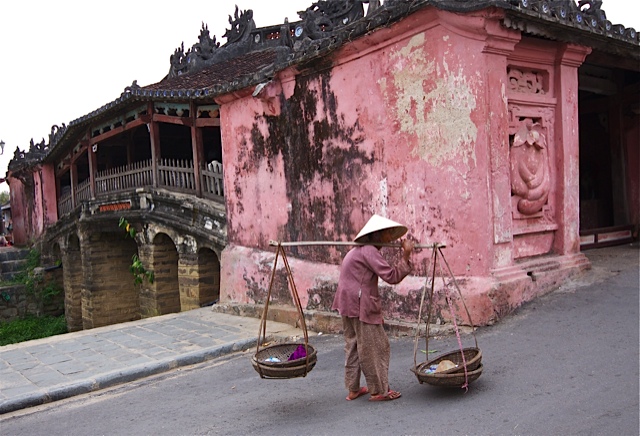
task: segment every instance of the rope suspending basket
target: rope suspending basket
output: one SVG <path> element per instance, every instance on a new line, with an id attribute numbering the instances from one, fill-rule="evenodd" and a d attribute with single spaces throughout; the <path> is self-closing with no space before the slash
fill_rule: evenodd
<path id="1" fill-rule="evenodd" d="M 314 347 L 308 343 L 308 332 L 298 293 L 293 280 L 293 276 L 282 244 L 278 243 L 272 274 L 263 312 L 258 337 L 256 354 L 252 358 L 253 367 L 259 374 L 261 378 L 274 379 L 287 379 L 306 376 L 314 367 L 317 362 L 317 353 Z M 262 347 L 266 339 L 266 328 L 268 309 L 279 257 L 281 255 L 286 269 L 288 282 L 299 317 L 300 324 L 304 337 L 304 343 L 283 343 Z"/>
<path id="2" fill-rule="evenodd" d="M 420 326 L 427 288 L 428 276 L 426 280 L 421 300 L 414 344 L 414 366 L 411 370 L 416 376 L 419 382 L 444 387 L 455 387 L 467 389 L 469 384 L 479 378 L 483 371 L 482 358 L 482 353 L 478 346 L 474 326 L 472 320 L 454 276 L 438 244 L 434 244 L 432 257 L 433 269 L 429 294 L 425 334 L 426 347 L 425 352 L 428 357 L 429 349 L 429 326 L 434 303 L 433 297 L 436 275 L 436 268 L 439 256 L 446 266 L 449 274 L 462 302 L 471 326 L 474 339 L 475 347 L 463 348 L 450 297 L 446 294 L 445 299 L 450 309 L 458 343 L 459 349 L 438 356 L 430 360 L 417 364 L 417 352 Z M 440 271 L 444 286 L 446 288 L 441 264 Z"/>

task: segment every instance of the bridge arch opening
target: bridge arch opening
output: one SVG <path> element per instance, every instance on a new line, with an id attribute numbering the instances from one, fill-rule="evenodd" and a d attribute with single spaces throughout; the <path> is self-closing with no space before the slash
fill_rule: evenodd
<path id="1" fill-rule="evenodd" d="M 199 302 L 200 306 L 208 306 L 218 302 L 220 295 L 220 262 L 216 253 L 212 250 L 208 248 L 201 248 L 198 252 L 198 265 L 199 287 Z"/>
<path id="2" fill-rule="evenodd" d="M 158 233 L 153 239 L 152 250 L 152 269 L 154 273 L 154 282 L 150 285 L 154 290 L 156 315 L 162 315 L 172 313 L 181 312 L 181 307 L 178 274 L 178 253 L 175 245 L 172 239 L 166 234 L 162 233 Z"/>

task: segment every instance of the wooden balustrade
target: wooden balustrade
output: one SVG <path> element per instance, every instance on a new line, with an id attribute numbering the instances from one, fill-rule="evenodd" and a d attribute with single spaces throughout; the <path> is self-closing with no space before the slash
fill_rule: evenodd
<path id="1" fill-rule="evenodd" d="M 153 186 L 153 172 L 151 160 L 146 160 L 98 172 L 96 176 L 96 196 L 126 191 L 142 187 Z"/>
<path id="2" fill-rule="evenodd" d="M 58 205 L 58 216 L 62 216 L 67 214 L 71 212 L 73 208 L 72 205 L 72 197 L 70 192 L 59 196 L 57 207 Z"/>
<path id="3" fill-rule="evenodd" d="M 202 183 L 202 192 L 204 197 L 220 200 L 224 197 L 223 182 L 222 163 L 214 161 L 207 165 L 207 167 L 201 171 Z"/>
<path id="4" fill-rule="evenodd" d="M 111 194 L 132 191 L 138 188 L 153 186 L 153 166 L 151 160 L 146 160 L 98 172 L 95 178 L 95 189 L 96 197 L 105 196 Z M 163 159 L 158 162 L 157 173 L 158 187 L 195 194 L 196 193 L 195 174 L 192 160 Z M 222 163 L 214 161 L 201 170 L 202 196 L 217 201 L 223 201 L 224 194 L 223 185 Z M 90 179 L 87 179 L 77 185 L 75 192 L 76 206 L 81 202 L 91 200 L 91 192 Z M 73 210 L 71 193 L 64 193 L 58 200 L 58 216 L 69 214 Z"/>
<path id="5" fill-rule="evenodd" d="M 87 201 L 91 199 L 90 179 L 86 179 L 78 184 L 76 190 L 76 200 L 75 204 L 78 205 L 82 201 Z"/>
<path id="6" fill-rule="evenodd" d="M 194 170 L 192 161 L 172 159 L 161 159 L 158 165 L 158 186 L 187 192 L 195 192 L 196 188 Z"/>

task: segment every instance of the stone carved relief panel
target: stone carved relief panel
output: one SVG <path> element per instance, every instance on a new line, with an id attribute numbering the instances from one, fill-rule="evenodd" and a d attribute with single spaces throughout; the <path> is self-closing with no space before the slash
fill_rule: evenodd
<path id="1" fill-rule="evenodd" d="M 548 94 L 549 84 L 548 72 L 519 67 L 509 66 L 507 70 L 509 89 L 512 92 L 543 95 Z"/>
<path id="2" fill-rule="evenodd" d="M 554 184 L 556 179 L 555 168 L 554 126 L 553 128 L 554 109 L 548 106 L 543 106 L 509 103 L 509 155 L 512 208 L 513 230 L 514 235 L 553 230 L 557 227 L 555 216 L 555 193 Z"/>
<path id="3" fill-rule="evenodd" d="M 542 212 L 543 208 L 547 203 L 551 188 L 548 146 L 545 132 L 540 123 L 526 117 L 515 134 L 510 137 L 510 165 L 511 187 L 512 196 L 517 198 L 517 211 L 524 216 L 532 216 Z"/>

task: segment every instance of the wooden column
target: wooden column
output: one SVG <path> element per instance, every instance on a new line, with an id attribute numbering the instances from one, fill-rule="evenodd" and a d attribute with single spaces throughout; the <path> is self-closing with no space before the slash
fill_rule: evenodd
<path id="1" fill-rule="evenodd" d="M 190 114 L 192 121 L 191 132 L 191 136 L 193 160 L 194 172 L 196 194 L 199 198 L 202 194 L 201 183 L 201 170 L 204 163 L 204 156 L 202 138 L 202 130 L 196 126 L 197 112 L 197 108 L 195 102 L 190 102 Z"/>
<path id="2" fill-rule="evenodd" d="M 624 120 L 622 98 L 622 92 L 624 88 L 624 75 L 621 71 L 617 71 L 614 75 L 618 92 L 614 95 L 608 98 L 609 142 L 610 146 L 611 166 L 612 203 L 613 213 L 613 225 L 616 226 L 629 224 L 629 213 L 627 199 L 627 172 L 626 163 L 628 159 L 626 155 L 625 139 L 623 134 L 624 130 Z"/>
<path id="3" fill-rule="evenodd" d="M 61 183 L 59 175 L 54 168 L 55 179 L 56 189 L 56 203 L 58 203 L 58 201 L 60 198 L 62 191 L 61 193 L 62 186 L 61 188 Z"/>
<path id="4" fill-rule="evenodd" d="M 149 123 L 146 124 L 149 130 L 151 150 L 152 165 L 153 179 L 153 186 L 156 187 L 158 186 L 158 162 L 161 157 L 160 149 L 160 145 L 159 128 L 158 123 L 153 120 L 153 116 L 154 108 L 153 101 L 148 106 L 147 112 L 149 116 Z"/>
<path id="5" fill-rule="evenodd" d="M 70 165 L 70 171 L 71 193 L 71 200 L 72 208 L 76 208 L 76 199 L 77 177 L 77 166 L 74 161 Z"/>
<path id="6" fill-rule="evenodd" d="M 91 198 L 95 200 L 96 194 L 96 184 L 97 160 L 97 150 L 98 144 L 91 146 L 87 147 L 88 161 L 89 166 L 90 188 Z M 94 147 L 96 147 L 96 151 L 94 153 Z"/>
<path id="7" fill-rule="evenodd" d="M 133 162 L 133 153 L 131 141 L 129 136 L 126 146 L 127 162 L 128 165 L 131 165 Z"/>

